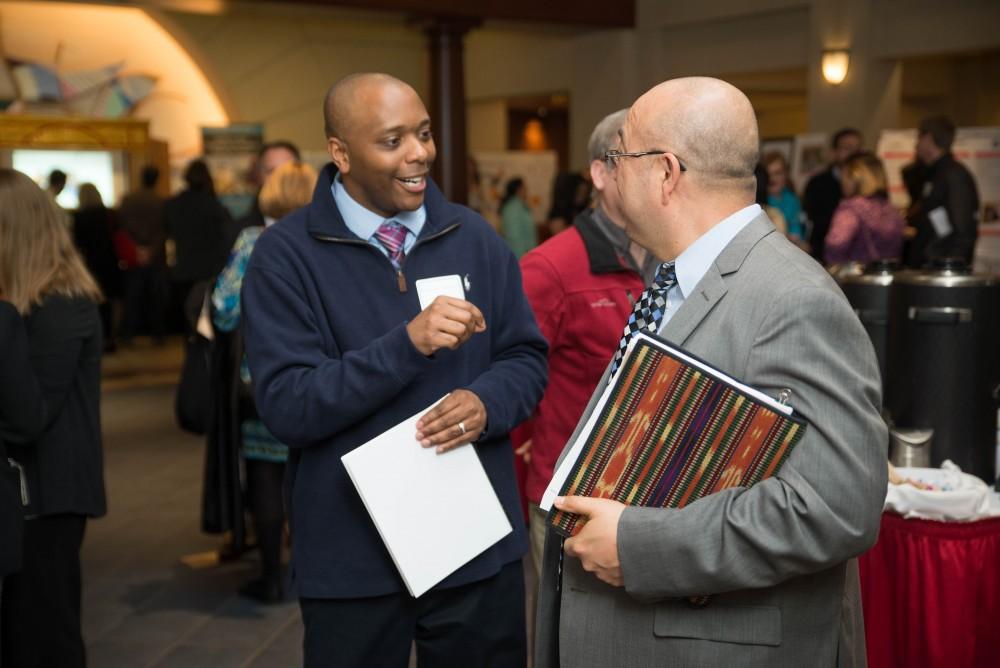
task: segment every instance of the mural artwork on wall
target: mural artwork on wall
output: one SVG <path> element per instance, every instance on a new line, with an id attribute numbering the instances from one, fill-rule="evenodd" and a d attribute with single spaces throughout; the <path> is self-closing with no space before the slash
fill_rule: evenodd
<path id="1" fill-rule="evenodd" d="M 63 72 L 42 63 L 3 58 L 0 70 L 0 105 L 7 113 L 24 114 L 57 114 L 78 115 L 100 118 L 122 118 L 132 115 L 140 103 L 153 93 L 157 80 L 149 74 L 123 72 L 123 62 L 94 69 L 71 72 Z"/>

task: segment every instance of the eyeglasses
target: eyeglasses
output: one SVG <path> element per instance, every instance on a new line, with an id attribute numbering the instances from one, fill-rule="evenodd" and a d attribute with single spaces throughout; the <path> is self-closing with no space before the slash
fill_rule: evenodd
<path id="1" fill-rule="evenodd" d="M 635 152 L 623 152 L 615 150 L 610 150 L 605 152 L 604 156 L 604 160 L 607 166 L 612 169 L 616 167 L 619 158 L 631 158 L 642 157 L 652 155 L 663 155 L 669 152 L 664 150 L 655 150 Z M 678 161 L 681 172 L 687 171 L 687 167 L 678 155 L 674 154 Z"/>

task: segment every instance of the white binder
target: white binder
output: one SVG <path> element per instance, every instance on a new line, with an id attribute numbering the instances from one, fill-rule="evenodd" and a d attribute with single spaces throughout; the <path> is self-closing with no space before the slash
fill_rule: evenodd
<path id="1" fill-rule="evenodd" d="M 343 456 L 342 460 L 378 531 L 411 595 L 418 597 L 510 533 L 512 527 L 473 447 L 467 444 L 440 455 L 432 448 L 423 448 L 415 438 L 417 421 L 431 406 Z"/>

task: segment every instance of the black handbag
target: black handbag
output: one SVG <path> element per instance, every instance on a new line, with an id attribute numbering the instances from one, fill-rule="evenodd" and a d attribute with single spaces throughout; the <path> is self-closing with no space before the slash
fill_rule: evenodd
<path id="1" fill-rule="evenodd" d="M 197 435 L 205 435 L 211 426 L 213 407 L 211 363 L 212 341 L 199 333 L 199 319 L 210 312 L 210 282 L 202 281 L 194 284 L 185 299 L 184 308 L 188 333 L 185 345 L 185 356 L 175 398 L 175 412 L 178 424 L 184 430 Z"/>
<path id="2" fill-rule="evenodd" d="M 24 507 L 28 503 L 26 485 L 20 467 L 5 456 L 2 444 L 0 444 L 0 578 L 17 571 L 21 568 Z"/>
<path id="3" fill-rule="evenodd" d="M 178 424 L 184 430 L 197 435 L 203 435 L 207 432 L 211 421 L 212 409 L 210 363 L 211 341 L 196 333 L 190 335 L 186 341 L 184 361 L 175 397 L 175 412 Z"/>

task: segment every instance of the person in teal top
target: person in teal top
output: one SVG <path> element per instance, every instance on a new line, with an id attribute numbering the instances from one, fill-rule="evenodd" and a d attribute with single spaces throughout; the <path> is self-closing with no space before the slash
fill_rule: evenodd
<path id="1" fill-rule="evenodd" d="M 806 231 L 802 221 L 800 200 L 796 195 L 790 184 L 788 162 L 781 153 L 773 152 L 765 155 L 762 161 L 768 175 L 768 204 L 778 209 L 783 215 L 787 224 L 787 237 L 801 247 L 805 245 Z"/>
<path id="2" fill-rule="evenodd" d="M 502 224 L 503 236 L 514 253 L 519 258 L 537 245 L 537 230 L 532 213 L 527 203 L 526 187 L 522 178 L 516 177 L 508 182 L 505 189 L 505 194 L 500 206 L 500 213 Z"/>
<path id="3" fill-rule="evenodd" d="M 240 589 L 240 593 L 266 603 L 280 602 L 283 597 L 281 573 L 281 547 L 284 524 L 282 485 L 289 447 L 276 439 L 257 416 L 251 400 L 241 401 L 239 418 L 242 454 L 246 465 L 247 488 L 254 525 L 261 554 L 262 576 L 247 583 Z M 268 226 L 309 202 L 318 177 L 313 167 L 297 162 L 288 162 L 278 167 L 267 177 L 259 196 L 259 205 L 266 225 L 246 227 L 240 232 L 224 269 L 219 275 L 212 294 L 213 325 L 220 331 L 231 332 L 238 329 L 241 319 L 241 290 L 247 265 L 256 242 Z M 241 383 L 250 388 L 251 380 L 245 355 L 239 369 Z"/>

